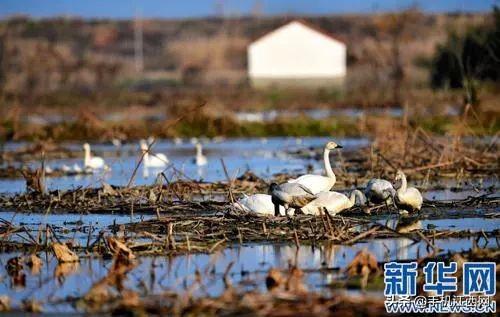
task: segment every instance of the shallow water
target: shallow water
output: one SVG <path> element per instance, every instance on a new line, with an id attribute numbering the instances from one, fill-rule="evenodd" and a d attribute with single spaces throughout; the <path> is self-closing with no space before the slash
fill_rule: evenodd
<path id="1" fill-rule="evenodd" d="M 483 231 L 488 232 L 500 229 L 500 218 L 488 218 L 473 217 L 469 218 L 440 219 L 425 219 L 417 220 L 412 222 L 412 228 L 419 229 L 434 229 L 440 231 L 446 230 L 457 231 L 463 231 L 478 232 Z M 379 223 L 386 225 L 391 228 L 396 229 L 398 225 L 398 220 L 393 218 L 389 219 L 378 220 Z"/>
<path id="2" fill-rule="evenodd" d="M 296 265 L 303 270 L 325 268 L 344 268 L 354 257 L 358 251 L 366 248 L 375 255 L 378 261 L 412 259 L 427 253 L 425 242 L 414 244 L 410 239 L 380 239 L 358 244 L 354 246 L 343 246 L 327 244 L 314 248 L 310 246 L 302 246 L 298 249 L 294 246 L 283 244 L 279 245 L 253 244 L 232 246 L 212 254 L 193 254 L 174 257 L 139 257 L 137 266 L 128 275 L 125 287 L 147 294 L 157 294 L 166 290 L 181 292 L 193 284 L 195 271 L 201 271 L 203 288 L 195 288 L 194 294 L 201 296 L 206 295 L 216 296 L 224 290 L 222 274 L 231 262 L 234 262 L 229 275 L 234 286 L 250 289 L 265 290 L 265 274 L 271 267 L 286 268 L 291 264 Z M 0 274 L 6 277 L 0 283 L 0 294 L 9 294 L 15 307 L 24 299 L 37 299 L 43 302 L 51 301 L 43 306 L 45 311 L 60 312 L 73 311 L 74 307 L 67 303 L 55 303 L 60 299 L 70 296 L 81 296 L 87 292 L 93 284 L 106 275 L 112 264 L 111 260 L 84 258 L 79 264 L 60 266 L 52 255 L 40 254 L 45 263 L 39 274 L 26 273 L 26 287 L 13 287 L 4 267 L 7 260 L 16 254 L 0 254 Z M 332 291 L 324 286 L 335 280 L 339 273 L 332 270 L 305 274 L 305 282 L 309 288 L 326 294 Z M 437 246 L 445 250 L 458 251 L 469 249 L 473 243 L 472 239 L 444 239 L 434 242 Z M 56 273 L 60 278 L 55 278 Z M 67 272 L 61 275 L 61 271 Z"/>
<path id="3" fill-rule="evenodd" d="M 105 229 L 112 225 L 116 225 L 143 221 L 156 218 L 156 215 L 146 214 L 122 215 L 124 214 L 86 214 L 88 215 L 60 213 L 52 214 L 28 213 L 18 213 L 10 211 L 4 211 L 0 210 L 0 219 L 8 221 L 17 227 L 23 227 L 30 230 L 32 236 L 37 236 L 39 230 L 44 230 L 46 224 L 51 225 L 58 233 L 58 238 L 62 241 L 66 241 L 70 240 L 84 246 L 89 238 L 88 228 L 92 227 L 91 239 L 95 238 L 101 229 Z M 486 232 L 491 232 L 500 228 L 500 218 L 492 218 L 471 217 L 467 218 L 431 219 L 421 219 L 412 221 L 411 226 L 415 229 L 434 229 L 440 231 L 445 230 L 479 232 L 483 230 Z M 399 219 L 395 217 L 385 218 L 376 220 L 376 221 L 393 229 L 397 228 Z M 28 237 L 23 233 L 11 235 L 9 239 L 16 241 L 28 240 Z"/>
<path id="4" fill-rule="evenodd" d="M 353 107 L 347 107 L 349 108 L 335 109 L 321 109 L 299 110 L 288 111 L 284 110 L 280 111 L 273 110 L 269 111 L 242 111 L 235 114 L 236 120 L 243 122 L 271 122 L 281 118 L 289 119 L 303 116 L 317 120 L 324 119 L 336 116 L 339 117 L 358 118 L 364 115 L 382 115 L 392 117 L 401 117 L 403 113 L 403 108 L 380 108 L 364 109 Z"/>
<path id="5" fill-rule="evenodd" d="M 166 153 L 174 168 L 168 166 L 165 171 L 169 178 L 176 174 L 181 178 L 210 181 L 218 181 L 227 179 L 220 159 L 223 159 L 230 177 L 236 177 L 249 170 L 261 177 L 269 177 L 276 173 L 285 172 L 305 172 L 309 164 L 319 170 L 323 164 L 315 160 L 298 158 L 287 153 L 301 148 L 314 147 L 319 147 L 325 144 L 330 138 L 315 137 L 308 138 L 228 139 L 221 141 L 204 140 L 203 151 L 208 160 L 208 165 L 199 167 L 192 162 L 195 152 L 194 145 L 185 139 L 183 144 L 177 145 L 169 140 L 158 140 L 153 147 L 153 153 Z M 127 185 L 140 156 L 140 152 L 137 144 L 124 145 L 119 150 L 111 145 L 98 144 L 92 146 L 92 151 L 97 155 L 102 155 L 111 168 L 111 172 L 98 172 L 92 175 L 71 176 L 59 177 L 47 177 L 47 184 L 50 189 L 68 189 L 87 186 L 98 187 L 103 182 L 115 185 Z M 0 184 L 0 193 L 14 193 L 24 191 L 26 183 L 21 179 L 1 179 Z M 162 169 L 146 169 L 141 166 L 137 172 L 134 183 L 138 185 L 154 183 L 156 176 Z M 350 149 L 369 144 L 366 139 L 352 138 L 339 140 L 340 144 Z M 82 159 L 49 160 L 46 164 L 52 168 L 59 168 L 64 164 L 71 166 L 76 163 L 82 166 Z M 67 148 L 77 151 L 81 149 L 81 144 L 62 144 Z M 14 148 L 16 144 L 7 144 L 9 148 Z"/>
<path id="6" fill-rule="evenodd" d="M 339 271 L 332 268 L 345 268 L 352 260 L 358 251 L 366 249 L 373 253 L 379 261 L 415 259 L 428 253 L 426 242 L 417 242 L 404 238 L 364 240 L 351 246 L 326 243 L 315 246 L 302 245 L 298 250 L 294 245 L 283 243 L 278 244 L 254 243 L 234 244 L 212 254 L 193 254 L 171 257 L 155 256 L 139 257 L 137 261 L 138 265 L 129 273 L 125 286 L 146 295 L 171 290 L 178 292 L 184 291 L 193 284 L 195 271 L 201 271 L 203 287 L 195 289 L 195 294 L 201 296 L 207 295 L 216 296 L 224 290 L 222 275 L 230 263 L 234 262 L 229 274 L 233 285 L 248 289 L 264 290 L 266 272 L 273 267 L 284 269 L 293 264 L 306 271 L 304 280 L 309 288 L 328 295 L 333 289 L 324 286 L 331 283 L 340 277 Z M 1 253 L 0 258 L 0 294 L 9 295 L 15 307 L 24 299 L 37 299 L 43 302 L 45 311 L 54 312 L 67 312 L 74 311 L 75 307 L 68 303 L 58 303 L 58 300 L 70 296 L 81 296 L 87 292 L 93 284 L 106 275 L 113 261 L 100 258 L 81 258 L 80 264 L 60 266 L 51 253 L 40 253 L 44 264 L 39 274 L 34 274 L 26 268 L 26 287 L 14 287 L 5 267 L 7 260 L 21 253 Z M 44 224 L 51 224 L 62 241 L 72 240 L 78 244 L 84 245 L 89 238 L 85 227 L 93 226 L 92 242 L 101 230 L 114 223 L 118 224 L 149 219 L 155 216 L 138 214 L 133 217 L 120 215 L 100 214 L 94 215 L 58 214 L 22 214 L 11 212 L 0 212 L 0 218 L 10 221 L 16 226 L 23 226 L 31 231 L 32 236 L 37 236 L 37 231 L 44 228 Z M 431 226 L 437 230 L 447 230 L 494 231 L 500 227 L 500 218 L 487 219 L 474 217 L 455 219 L 424 219 L 419 221 L 418 228 L 427 228 Z M 453 238 L 451 239 L 437 239 L 434 244 L 445 252 L 468 250 L 473 246 L 474 238 Z M 376 220 L 393 228 L 397 226 L 397 218 L 391 218 L 387 220 Z M 20 240 L 21 235 L 12 235 L 9 239 Z M 489 242 L 489 246 L 496 244 L 493 237 Z M 482 247 L 485 243 L 483 238 L 479 243 Z"/>

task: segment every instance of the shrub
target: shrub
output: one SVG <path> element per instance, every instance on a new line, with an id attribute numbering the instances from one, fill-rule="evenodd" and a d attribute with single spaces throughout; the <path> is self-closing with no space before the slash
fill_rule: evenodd
<path id="1" fill-rule="evenodd" d="M 466 86 L 478 80 L 482 81 L 487 80 L 496 81 L 500 81 L 500 9 L 494 6 L 493 13 L 493 24 L 469 29 L 465 34 L 461 35 L 455 32 L 450 33 L 446 42 L 438 47 L 432 62 L 431 75 L 431 84 L 433 88 L 470 88 Z"/>

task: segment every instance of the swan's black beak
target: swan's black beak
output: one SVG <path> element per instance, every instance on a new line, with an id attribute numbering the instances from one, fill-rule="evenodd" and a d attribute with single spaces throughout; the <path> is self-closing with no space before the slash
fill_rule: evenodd
<path id="1" fill-rule="evenodd" d="M 336 148 L 343 148 L 343 146 L 338 144 L 337 144 Z"/>

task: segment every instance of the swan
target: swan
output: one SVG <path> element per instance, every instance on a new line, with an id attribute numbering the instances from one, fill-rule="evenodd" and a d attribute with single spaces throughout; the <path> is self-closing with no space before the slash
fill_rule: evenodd
<path id="1" fill-rule="evenodd" d="M 180 145 L 184 142 L 183 141 L 181 138 L 177 137 L 176 136 L 173 140 L 174 144 L 176 145 Z"/>
<path id="2" fill-rule="evenodd" d="M 65 173 L 69 173 L 71 171 L 71 167 L 67 166 L 69 165 L 63 164 L 61 167 L 61 171 Z"/>
<path id="3" fill-rule="evenodd" d="M 358 200 L 358 204 L 363 206 L 366 202 L 366 197 L 361 191 L 357 190 L 353 190 L 349 197 L 344 194 L 336 192 L 322 192 L 316 195 L 316 199 L 315 199 L 303 207 L 301 209 L 303 213 L 313 215 L 321 215 L 324 209 L 326 209 L 330 215 L 334 215 L 346 209 L 353 207 L 356 203 L 356 197 Z"/>
<path id="4" fill-rule="evenodd" d="M 207 160 L 206 156 L 203 155 L 202 151 L 202 147 L 201 143 L 196 143 L 196 156 L 194 160 L 195 164 L 199 166 L 203 166 L 207 164 Z"/>
<path id="5" fill-rule="evenodd" d="M 194 145 L 198 143 L 199 143 L 198 138 L 194 137 L 193 136 L 190 140 L 190 143 Z"/>
<path id="6" fill-rule="evenodd" d="M 156 154 L 149 155 L 148 146 L 145 140 L 141 140 L 140 143 L 140 147 L 143 153 L 144 153 L 143 157 L 144 167 L 165 167 L 169 161 L 166 155 L 160 153 Z"/>
<path id="7" fill-rule="evenodd" d="M 286 215 L 288 214 L 287 211 L 290 208 L 300 209 L 312 201 L 316 198 L 312 192 L 306 187 L 298 183 L 284 183 L 279 185 L 275 183 L 270 184 L 269 192 L 272 197 L 272 201 L 274 205 L 274 213 L 276 217 L 280 214 L 279 209 L 280 205 L 284 206 Z"/>
<path id="8" fill-rule="evenodd" d="M 213 138 L 212 137 L 212 142 L 215 143 L 221 143 L 225 141 L 227 139 L 223 136 L 217 136 Z"/>
<path id="9" fill-rule="evenodd" d="M 423 198 L 419 190 L 414 187 L 407 187 L 407 182 L 406 177 L 403 171 L 398 170 L 396 174 L 395 181 L 397 182 L 401 181 L 401 185 L 396 192 L 396 197 L 395 202 L 398 208 L 410 212 L 414 211 L 418 211 L 422 208 Z"/>
<path id="10" fill-rule="evenodd" d="M 90 145 L 86 142 L 83 146 L 84 152 L 84 166 L 85 168 L 96 169 L 104 169 L 107 167 L 104 160 L 100 157 L 94 156 L 91 155 Z"/>
<path id="11" fill-rule="evenodd" d="M 246 212 L 250 212 L 262 215 L 274 215 L 274 205 L 272 201 L 272 196 L 267 194 L 256 194 L 248 196 L 246 195 L 232 205 L 238 209 Z M 285 209 L 281 205 L 279 211 L 281 215 L 285 215 Z"/>
<path id="12" fill-rule="evenodd" d="M 306 187 L 314 194 L 318 194 L 319 192 L 328 191 L 333 187 L 336 181 L 336 177 L 331 167 L 329 156 L 330 151 L 336 148 L 342 148 L 342 146 L 337 144 L 334 142 L 329 142 L 325 145 L 324 152 L 324 163 L 327 176 L 318 175 L 312 174 L 307 174 L 294 179 L 289 180 L 288 183 L 297 183 L 302 185 Z"/>
<path id="13" fill-rule="evenodd" d="M 396 191 L 393 186 L 391 182 L 383 179 L 377 179 L 373 178 L 375 179 L 370 179 L 366 186 L 365 191 L 366 198 L 372 203 L 376 204 L 385 203 L 392 203 L 396 194 Z"/>
<path id="14" fill-rule="evenodd" d="M 51 174 L 55 171 L 49 166 L 47 164 L 44 168 L 44 172 L 47 174 Z"/>
<path id="15" fill-rule="evenodd" d="M 155 138 L 153 136 L 149 136 L 147 139 L 147 145 L 151 145 L 155 142 Z"/>
<path id="16" fill-rule="evenodd" d="M 83 173 L 83 170 L 76 162 L 73 166 L 72 170 L 73 172 L 78 174 Z"/>
<path id="17" fill-rule="evenodd" d="M 111 141 L 112 145 L 117 149 L 120 149 L 122 145 L 122 141 L 121 140 L 117 138 L 113 138 Z"/>

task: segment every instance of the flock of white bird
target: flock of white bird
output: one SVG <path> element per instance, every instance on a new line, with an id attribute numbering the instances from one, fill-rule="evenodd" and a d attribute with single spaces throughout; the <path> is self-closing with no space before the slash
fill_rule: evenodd
<path id="1" fill-rule="evenodd" d="M 331 191 L 336 182 L 336 176 L 333 171 L 330 161 L 330 151 L 343 147 L 334 142 L 328 142 L 324 149 L 324 165 L 326 176 L 311 174 L 307 174 L 280 184 L 274 183 L 270 185 L 268 194 L 262 194 L 246 195 L 233 204 L 237 209 L 258 214 L 279 216 L 300 213 L 315 215 L 320 215 L 326 211 L 332 216 L 355 205 L 364 205 L 368 203 L 377 204 L 385 203 L 388 207 L 391 203 L 399 210 L 410 212 L 420 211 L 423 200 L 421 193 L 416 188 L 408 186 L 405 174 L 399 169 L 393 183 L 383 179 L 371 179 L 366 185 L 364 192 L 356 189 L 351 192 L 349 196 L 339 192 Z M 84 151 L 83 165 L 75 164 L 71 167 L 66 165 L 61 166 L 62 171 L 69 173 L 93 172 L 95 170 L 106 170 L 110 169 L 103 158 L 92 155 L 90 144 L 86 143 L 82 146 Z M 150 150 L 155 140 L 151 138 L 138 142 L 143 156 L 142 160 L 144 168 L 165 168 L 169 162 L 167 155 L 160 153 L 154 153 Z M 203 166 L 207 164 L 207 158 L 203 153 L 202 145 L 196 138 L 190 141 L 195 145 L 196 152 L 192 162 L 198 166 Z M 179 144 L 181 140 L 175 138 L 174 143 Z"/>
<path id="2" fill-rule="evenodd" d="M 339 192 L 331 191 L 336 182 L 336 177 L 330 163 L 330 151 L 343 147 L 333 142 L 327 142 L 324 151 L 324 161 L 326 176 L 311 174 L 304 175 L 282 184 L 271 183 L 268 194 L 257 194 L 246 196 L 234 203 L 235 207 L 244 211 L 265 215 L 272 215 L 276 216 L 294 214 L 298 212 L 313 215 L 320 215 L 326 211 L 332 216 L 352 207 L 357 203 L 362 206 L 368 203 L 377 204 L 383 203 L 387 205 L 392 204 L 399 210 L 409 212 L 420 211 L 423 200 L 421 193 L 416 188 L 408 186 L 405 174 L 399 169 L 393 183 L 400 184 L 396 189 L 392 183 L 383 179 L 372 179 L 367 183 L 364 192 L 356 189 L 351 192 L 349 196 Z"/>
<path id="3" fill-rule="evenodd" d="M 70 174 L 90 173 L 101 170 L 108 171 L 110 168 L 102 157 L 93 155 L 89 143 L 83 144 L 84 155 L 82 165 L 76 163 L 71 166 L 64 164 L 61 167 L 61 171 Z M 169 160 L 165 153 L 154 153 L 150 150 L 154 142 L 154 138 L 148 138 L 148 140 L 140 140 L 139 144 L 141 152 L 143 156 L 142 163 L 145 168 L 164 168 L 168 165 Z M 201 143 L 196 140 L 196 142 L 192 141 L 195 146 L 196 151 L 192 161 L 195 165 L 202 166 L 206 165 L 208 161 L 205 155 L 203 155 L 203 151 Z M 53 172 L 53 170 L 48 164 L 45 168 L 45 172 L 49 174 Z M 122 143 L 113 141 L 113 145 L 120 147 Z M 174 142 L 177 144 L 182 143 L 182 140 L 175 139 Z"/>

